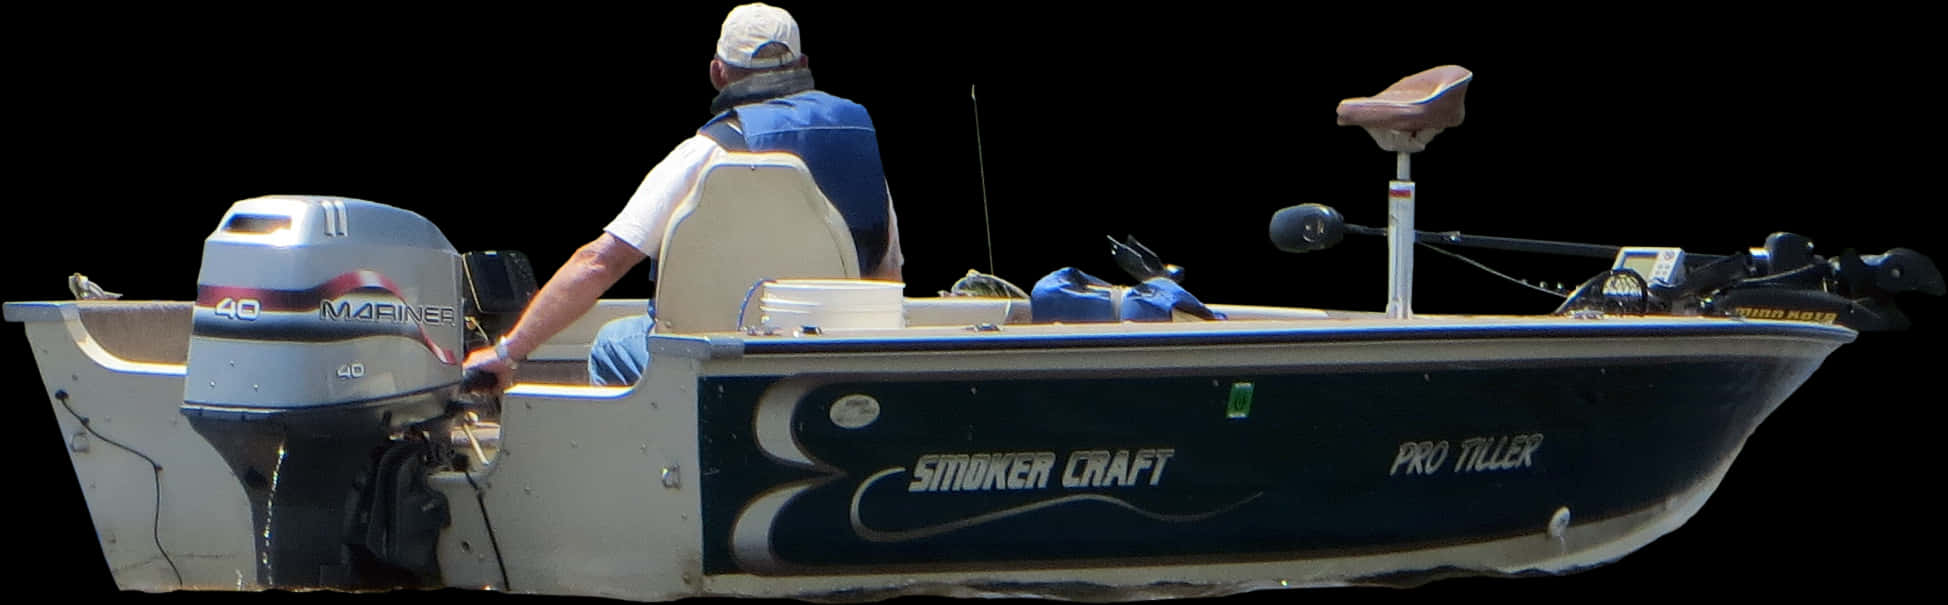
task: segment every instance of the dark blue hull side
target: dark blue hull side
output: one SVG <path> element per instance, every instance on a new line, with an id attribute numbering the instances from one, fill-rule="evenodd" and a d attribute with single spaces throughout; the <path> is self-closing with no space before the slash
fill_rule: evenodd
<path id="1" fill-rule="evenodd" d="M 1754 425 L 1817 368 L 1820 358 L 1699 356 L 1602 360 L 1397 364 L 1319 369 L 1211 368 L 1163 371 L 992 372 L 714 377 L 700 380 L 699 425 L 705 573 L 802 574 L 1079 567 L 1092 565 L 1305 559 L 1398 551 L 1543 533 L 1561 508 L 1576 525 L 1643 510 L 1698 484 L 1735 453 Z M 762 437 L 764 409 L 787 412 L 790 440 Z"/>

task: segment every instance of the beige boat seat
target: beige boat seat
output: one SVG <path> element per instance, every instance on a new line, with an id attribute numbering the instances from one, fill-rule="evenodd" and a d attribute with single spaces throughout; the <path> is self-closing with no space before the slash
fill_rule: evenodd
<path id="1" fill-rule="evenodd" d="M 676 209 L 660 251 L 655 291 L 657 331 L 686 333 L 739 330 L 741 308 L 755 283 L 769 279 L 818 278 L 859 279 L 857 252 L 844 218 L 820 191 L 802 160 L 788 153 L 739 153 L 730 153 L 706 167 L 695 195 Z"/>

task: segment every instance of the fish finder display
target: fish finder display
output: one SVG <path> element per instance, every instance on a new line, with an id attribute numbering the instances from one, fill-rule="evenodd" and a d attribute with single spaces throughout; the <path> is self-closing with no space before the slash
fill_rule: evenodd
<path id="1" fill-rule="evenodd" d="M 1679 280 L 1677 269 L 1682 265 L 1683 253 L 1681 249 L 1673 248 L 1629 247 L 1620 251 L 1612 269 L 1628 269 L 1637 273 L 1652 285 L 1666 286 L 1676 285 Z"/>

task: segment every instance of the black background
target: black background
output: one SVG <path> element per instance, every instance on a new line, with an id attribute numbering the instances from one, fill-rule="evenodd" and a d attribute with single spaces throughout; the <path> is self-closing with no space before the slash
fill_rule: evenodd
<path id="1" fill-rule="evenodd" d="M 993 271 L 1023 286 L 1063 265 L 1119 280 L 1102 236 L 1132 234 L 1190 272 L 1185 287 L 1207 301 L 1379 310 L 1384 298 L 1385 249 L 1369 238 L 1305 256 L 1275 252 L 1264 233 L 1271 212 L 1302 201 L 1335 204 L 1354 224 L 1381 225 L 1393 160 L 1356 128 L 1334 126 L 1331 110 L 1340 98 L 1373 94 L 1404 75 L 1449 62 L 1475 70 L 1467 120 L 1414 158 L 1422 229 L 1731 252 L 1781 230 L 1809 235 L 1825 254 L 1906 246 L 1939 256 L 1940 100 L 1922 90 L 1940 53 L 1916 14 L 1835 15 L 1830 6 L 1732 15 L 1616 8 L 1438 15 L 1387 5 L 1346 12 L 1206 4 L 1165 8 L 1008 6 L 871 8 L 794 4 L 820 86 L 872 108 L 900 218 L 910 296 L 932 295 L 972 268 L 990 269 L 982 215 L 992 218 Z M 431 218 L 460 250 L 523 249 L 543 278 L 611 219 L 649 168 L 709 115 L 706 64 L 726 3 L 612 12 L 587 7 L 413 11 L 328 5 L 223 11 L 179 8 L 21 16 L 11 42 L 6 301 L 66 298 L 62 278 L 76 270 L 133 299 L 190 299 L 203 240 L 232 201 L 273 193 L 337 194 L 401 206 Z M 1940 531 L 1927 489 L 1941 471 L 1935 429 L 1943 313 L 1939 299 L 1907 298 L 1920 327 L 1904 334 L 1869 334 L 1841 350 L 1753 436 L 1716 497 L 1685 527 L 1612 565 L 1562 578 L 1446 580 L 1411 591 L 1348 589 L 1249 595 L 1222 601 L 1577 597 L 1602 594 L 1651 599 L 1705 588 L 1765 597 L 1836 589 L 1872 593 L 1927 580 Z M 29 357 L 16 356 L 8 372 L 16 429 L 7 461 L 31 472 L 10 486 L 17 589 L 150 601 L 190 598 L 115 593 Z M 1556 301 L 1422 251 L 1415 309 L 1425 313 L 1543 313 Z M 1576 282 L 1604 263 L 1480 252 L 1475 257 L 1524 278 Z M 553 599 L 445 591 L 362 596 L 357 603 L 459 598 L 530 603 Z M 215 602 L 322 601 L 342 596 L 195 594 Z M 650 287 L 638 273 L 609 295 L 647 297 Z M 20 327 L 7 325 L 10 352 L 25 353 Z M 979 87 L 979 145 L 970 88 Z"/>

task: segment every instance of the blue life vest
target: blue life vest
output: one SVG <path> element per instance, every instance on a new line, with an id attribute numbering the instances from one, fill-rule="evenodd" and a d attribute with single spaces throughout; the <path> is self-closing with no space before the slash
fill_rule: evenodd
<path id="1" fill-rule="evenodd" d="M 864 106 L 814 89 L 753 104 L 741 105 L 718 115 L 698 131 L 729 151 L 790 152 L 804 161 L 819 188 L 845 220 L 853 238 L 862 274 L 874 273 L 888 248 L 889 198 L 873 125 Z M 734 130 L 726 121 L 734 115 L 740 126 Z"/>

